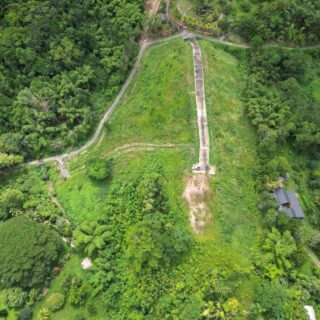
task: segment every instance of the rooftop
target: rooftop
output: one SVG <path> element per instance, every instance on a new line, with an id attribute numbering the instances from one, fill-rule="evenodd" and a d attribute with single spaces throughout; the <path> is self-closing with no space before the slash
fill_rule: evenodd
<path id="1" fill-rule="evenodd" d="M 293 218 L 303 218 L 304 214 L 296 195 L 293 191 L 287 190 L 283 188 L 277 188 L 274 192 L 275 198 L 277 199 L 279 206 L 279 211 L 282 211 L 286 213 L 288 217 Z"/>

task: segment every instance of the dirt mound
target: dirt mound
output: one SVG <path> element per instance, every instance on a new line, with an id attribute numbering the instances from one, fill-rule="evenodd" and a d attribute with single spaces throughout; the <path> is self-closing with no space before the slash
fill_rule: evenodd
<path id="1" fill-rule="evenodd" d="M 195 233 L 200 234 L 202 233 L 206 224 L 210 220 L 210 216 L 208 208 L 206 204 L 206 197 L 208 196 L 210 189 L 209 190 L 208 176 L 203 174 L 196 174 L 186 180 L 186 184 L 183 196 L 187 202 L 189 209 L 189 217 L 191 225 Z"/>

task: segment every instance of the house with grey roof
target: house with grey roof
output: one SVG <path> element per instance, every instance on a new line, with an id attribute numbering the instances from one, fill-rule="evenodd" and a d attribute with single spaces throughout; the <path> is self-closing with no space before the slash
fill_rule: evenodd
<path id="1" fill-rule="evenodd" d="M 291 218 L 296 218 L 300 219 L 304 217 L 304 214 L 296 195 L 293 191 L 287 190 L 283 189 L 285 188 L 279 187 L 281 188 L 278 188 L 274 191 L 274 195 L 279 205 L 278 210 L 280 212 L 285 212 L 288 217 Z"/>

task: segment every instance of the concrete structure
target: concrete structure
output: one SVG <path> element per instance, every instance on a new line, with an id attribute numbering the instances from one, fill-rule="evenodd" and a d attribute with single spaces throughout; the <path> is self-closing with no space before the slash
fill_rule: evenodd
<path id="1" fill-rule="evenodd" d="M 196 96 L 197 113 L 199 136 L 200 143 L 199 156 L 199 163 L 195 164 L 192 169 L 194 173 L 215 174 L 215 167 L 210 166 L 209 161 L 209 154 L 210 148 L 209 139 L 209 135 L 207 119 L 206 105 L 204 83 L 204 77 L 202 61 L 201 56 L 201 50 L 199 45 L 194 34 L 185 31 L 181 33 L 181 37 L 186 40 L 190 41 L 193 51 L 194 69 L 195 86 Z"/>
<path id="2" fill-rule="evenodd" d="M 306 305 L 305 307 L 304 305 L 304 308 L 307 312 L 309 320 L 316 320 L 316 315 L 313 307 L 311 306 Z"/>

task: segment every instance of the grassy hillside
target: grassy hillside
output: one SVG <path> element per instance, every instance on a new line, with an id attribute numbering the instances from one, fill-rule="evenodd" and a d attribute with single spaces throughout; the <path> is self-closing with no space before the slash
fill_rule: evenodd
<path id="1" fill-rule="evenodd" d="M 211 150 L 211 160 L 217 167 L 217 174 L 212 180 L 212 187 L 214 194 L 211 201 L 214 220 L 213 226 L 217 231 L 222 239 L 244 253 L 245 257 L 254 246 L 261 229 L 260 220 L 260 215 L 257 208 L 258 195 L 255 189 L 255 165 L 257 160 L 256 153 L 256 139 L 255 134 L 245 114 L 245 108 L 241 99 L 245 82 L 245 72 L 242 68 L 240 63 L 235 57 L 223 50 L 217 48 L 209 42 L 201 41 L 200 44 L 202 48 L 204 61 L 207 108 L 209 120 L 210 141 L 213 146 Z"/>
<path id="2" fill-rule="evenodd" d="M 71 161 L 69 165 L 72 171 L 79 171 L 64 183 L 57 183 L 57 193 L 63 205 L 67 210 L 71 219 L 78 223 L 84 219 L 95 219 L 99 216 L 107 188 L 104 183 L 93 182 L 87 179 L 85 170 L 81 169 L 83 165 L 95 157 L 109 157 L 113 150 L 119 147 L 133 143 L 196 143 L 197 132 L 195 118 L 196 110 L 192 93 L 194 84 L 192 70 L 193 70 L 191 48 L 188 44 L 179 39 L 151 47 L 147 51 L 138 74 L 108 123 L 98 144 L 82 155 Z M 79 194 L 83 202 L 79 207 Z"/>

